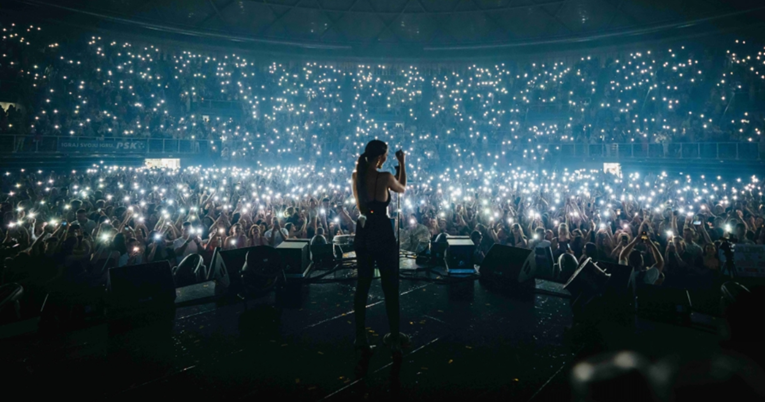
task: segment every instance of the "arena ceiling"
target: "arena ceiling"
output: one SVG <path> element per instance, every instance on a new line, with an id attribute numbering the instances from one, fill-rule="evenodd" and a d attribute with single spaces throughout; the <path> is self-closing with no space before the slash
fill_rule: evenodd
<path id="1" fill-rule="evenodd" d="M 371 53 L 405 49 L 411 52 L 427 52 L 506 48 L 551 43 L 579 42 L 599 38 L 636 35 L 749 16 L 763 10 L 763 5 L 741 0 L 20 0 L 15 2 L 44 12 L 73 13 L 116 23 L 137 24 L 147 28 L 239 41 L 305 49 L 348 50 Z"/>

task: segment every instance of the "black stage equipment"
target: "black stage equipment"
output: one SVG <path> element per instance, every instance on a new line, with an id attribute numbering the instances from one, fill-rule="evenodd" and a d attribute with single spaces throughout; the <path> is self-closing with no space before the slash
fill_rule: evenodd
<path id="1" fill-rule="evenodd" d="M 749 349 L 754 345 L 761 349 L 762 340 L 765 335 L 765 289 L 762 285 L 754 286 L 745 286 L 738 282 L 728 281 L 721 286 L 721 309 L 726 322 L 726 337 L 728 342 L 746 345 Z"/>
<path id="2" fill-rule="evenodd" d="M 452 275 L 456 275 L 475 274 L 475 270 L 473 260 L 473 253 L 475 249 L 475 245 L 471 239 L 463 237 L 449 237 L 447 240 L 447 245 L 446 256 L 444 260 L 447 274 Z"/>
<path id="3" fill-rule="evenodd" d="M 692 302 L 688 290 L 684 288 L 676 288 L 647 284 L 641 284 L 636 287 L 637 312 L 640 316 L 662 321 L 683 322 L 687 322 L 690 318 L 692 306 Z"/>
<path id="4" fill-rule="evenodd" d="M 246 261 L 240 272 L 240 280 L 245 290 L 249 293 L 261 293 L 272 288 L 284 274 L 282 255 L 278 250 L 269 246 L 257 246 L 249 249 L 246 255 Z"/>
<path id="5" fill-rule="evenodd" d="M 175 285 L 171 268 L 167 260 L 158 262 L 139 265 L 113 268 L 109 270 L 110 293 L 109 298 L 110 310 L 120 315 L 150 309 L 160 309 L 174 306 L 174 301 L 176 297 Z"/>
<path id="6" fill-rule="evenodd" d="M 573 274 L 578 269 L 579 264 L 575 256 L 571 255 L 567 253 L 562 253 L 558 260 L 556 272 L 556 279 L 564 282 L 564 283 L 568 281 Z"/>
<path id="7" fill-rule="evenodd" d="M 309 263 L 313 263 L 315 265 L 330 265 L 333 261 L 334 244 L 317 244 L 311 245 L 311 239 L 285 239 L 285 242 L 302 242 L 307 244 L 309 248 Z M 351 243 L 352 245 L 352 238 Z"/>
<path id="8" fill-rule="evenodd" d="M 9 312 L 12 311 L 15 319 L 20 319 L 21 317 L 20 303 L 19 301 L 24 294 L 24 290 L 23 286 L 17 283 L 8 283 L 0 286 L 0 313 L 4 310 Z"/>
<path id="9" fill-rule="evenodd" d="M 284 241 L 276 249 L 280 254 L 284 272 L 287 278 L 303 278 L 308 274 L 309 268 L 309 241 Z"/>
<path id="10" fill-rule="evenodd" d="M 534 264 L 536 275 L 541 278 L 548 279 L 556 279 L 556 267 L 551 247 L 534 247 Z"/>
<path id="11" fill-rule="evenodd" d="M 207 275 L 206 268 L 204 264 L 204 260 L 202 256 L 198 254 L 190 254 L 183 259 L 177 266 L 173 268 L 173 276 L 176 287 L 182 287 L 192 285 L 206 280 Z"/>
<path id="12" fill-rule="evenodd" d="M 633 269 L 628 266 L 600 261 L 587 258 L 570 277 L 564 288 L 572 293 L 572 309 L 576 319 L 596 321 L 604 320 L 615 321 L 623 321 L 631 319 L 636 310 L 636 286 L 633 276 Z"/>
<path id="13" fill-rule="evenodd" d="M 482 280 L 487 280 L 514 289 L 519 289 L 532 290 L 535 286 L 535 281 L 533 280 L 535 276 L 532 250 L 496 244 L 494 244 L 489 251 L 480 267 L 480 275 Z"/>
<path id="14" fill-rule="evenodd" d="M 355 235 L 340 235 L 336 236 L 332 239 L 333 251 L 336 260 L 342 259 L 344 254 L 354 251 L 354 245 Z"/>
<path id="15" fill-rule="evenodd" d="M 597 313 L 593 307 L 588 307 L 593 305 L 600 306 L 596 301 L 604 291 L 611 275 L 596 265 L 592 258 L 588 258 L 580 264 L 577 270 L 572 275 L 564 286 L 564 289 L 569 291 L 572 296 L 571 306 L 575 319 L 583 320 L 588 319 L 594 321 L 600 320 L 602 317 Z"/>
<path id="16" fill-rule="evenodd" d="M 446 255 L 446 251 L 448 247 L 447 239 L 452 238 L 464 238 L 469 239 L 469 236 L 459 236 L 455 237 L 446 235 L 445 233 L 441 233 L 436 237 L 435 241 L 431 241 L 428 248 L 417 254 L 416 263 L 424 265 L 435 265 L 439 266 L 444 262 Z"/>
<path id="17" fill-rule="evenodd" d="M 334 261 L 335 257 L 333 252 L 335 247 L 333 244 L 315 244 L 310 246 L 310 250 L 311 260 L 314 265 L 324 266 L 331 265 Z"/>
<path id="18" fill-rule="evenodd" d="M 241 270 L 245 263 L 247 253 L 257 247 L 269 247 L 267 246 L 252 247 L 227 250 L 216 249 L 210 265 L 210 271 L 211 279 L 217 279 L 222 286 L 231 288 L 236 292 L 240 291 L 242 286 L 241 277 Z"/>
<path id="19" fill-rule="evenodd" d="M 182 305 L 195 303 L 210 300 L 221 295 L 225 292 L 225 287 L 219 285 L 219 279 L 207 279 L 214 276 L 212 272 L 212 264 L 210 270 L 205 266 L 203 257 L 194 253 L 184 258 L 178 266 L 173 268 L 173 273 L 176 285 L 176 305 Z M 216 248 L 213 254 L 212 262 L 218 257 L 218 249 Z"/>
<path id="20" fill-rule="evenodd" d="M 310 239 L 298 238 L 293 239 L 289 238 L 288 239 L 284 239 L 284 242 L 290 242 L 305 243 L 310 245 Z"/>

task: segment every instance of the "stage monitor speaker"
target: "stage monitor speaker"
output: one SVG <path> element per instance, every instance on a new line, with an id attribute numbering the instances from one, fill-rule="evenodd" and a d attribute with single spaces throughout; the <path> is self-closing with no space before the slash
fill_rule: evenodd
<path id="1" fill-rule="evenodd" d="M 332 238 L 333 249 L 334 257 L 339 260 L 343 258 L 345 253 L 349 253 L 355 251 L 355 235 L 339 235 Z"/>
<path id="2" fill-rule="evenodd" d="M 310 245 L 310 239 L 306 239 L 300 238 L 293 239 L 287 238 L 289 239 L 284 239 L 284 243 L 285 242 L 305 243 Z"/>
<path id="3" fill-rule="evenodd" d="M 443 260 L 446 255 L 446 251 L 448 247 L 448 242 L 432 242 L 430 249 L 432 258 L 438 260 Z"/>
<path id="4" fill-rule="evenodd" d="M 316 244 L 309 246 L 310 248 L 311 261 L 315 264 L 331 265 L 334 261 L 335 258 L 334 253 L 335 245 L 331 244 Z"/>
<path id="5" fill-rule="evenodd" d="M 451 275 L 456 274 L 474 274 L 475 270 L 473 262 L 473 253 L 476 246 L 470 238 L 459 238 L 453 237 L 451 238 L 447 238 L 447 247 L 445 260 L 446 272 Z"/>
<path id="6" fill-rule="evenodd" d="M 552 249 L 549 247 L 534 247 L 534 257 L 532 261 L 534 271 L 539 278 L 543 279 L 552 280 L 556 279 L 554 265 L 554 259 Z"/>
<path id="7" fill-rule="evenodd" d="M 612 321 L 622 321 L 627 322 L 633 318 L 636 310 L 636 293 L 635 282 L 633 279 L 633 268 L 623 265 L 602 261 L 593 262 L 610 277 L 606 283 L 599 300 L 602 305 L 598 310 L 598 314 L 604 319 Z"/>
<path id="8" fill-rule="evenodd" d="M 424 265 L 432 265 L 441 266 L 444 262 L 448 245 L 448 239 L 453 237 L 449 236 L 445 233 L 440 233 L 435 239 L 429 243 L 429 247 L 419 253 L 416 260 L 417 264 Z"/>
<path id="9" fill-rule="evenodd" d="M 198 254 L 191 254 L 187 256 L 172 270 L 175 284 L 177 288 L 193 285 L 205 281 L 207 276 L 206 268 L 204 264 L 204 260 L 202 256 Z"/>
<path id="10" fill-rule="evenodd" d="M 628 266 L 604 261 L 594 261 L 598 267 L 611 276 L 606 288 L 606 292 L 616 292 L 619 294 L 634 297 L 636 289 L 636 283 L 633 278 L 634 269 Z"/>
<path id="11" fill-rule="evenodd" d="M 174 301 L 176 297 L 175 285 L 171 267 L 167 260 L 158 262 L 139 265 L 113 268 L 109 270 L 110 294 L 110 304 L 114 310 L 119 313 L 127 313 L 132 310 L 155 309 L 155 308 L 174 307 Z"/>
<path id="12" fill-rule="evenodd" d="M 637 288 L 636 294 L 637 298 L 637 312 L 640 316 L 661 321 L 680 322 L 689 320 L 692 307 L 692 303 L 689 292 L 683 288 L 674 288 L 657 285 L 644 284 L 640 284 Z"/>
<path id="13" fill-rule="evenodd" d="M 256 247 L 241 248 L 229 250 L 222 250 L 218 249 L 213 258 L 210 270 L 212 274 L 212 279 L 216 279 L 224 286 L 233 288 L 238 292 L 241 288 L 241 271 L 246 261 L 247 253 L 257 247 L 265 247 L 263 246 L 254 246 Z"/>
<path id="14" fill-rule="evenodd" d="M 248 293 L 255 294 L 261 293 L 269 290 L 275 285 L 283 274 L 282 256 L 278 249 L 268 246 L 259 246 L 250 249 L 246 256 L 246 262 L 241 270 L 240 277 L 243 287 Z"/>
<path id="15" fill-rule="evenodd" d="M 309 262 L 309 249 L 308 242 L 282 242 L 276 249 L 281 256 L 282 265 L 287 278 L 302 278 L 307 274 Z"/>
<path id="16" fill-rule="evenodd" d="M 489 251 L 480 267 L 480 272 L 481 278 L 503 285 L 513 288 L 534 288 L 535 284 L 534 278 L 535 274 L 533 265 L 534 254 L 532 250 L 497 244 L 494 244 Z"/>

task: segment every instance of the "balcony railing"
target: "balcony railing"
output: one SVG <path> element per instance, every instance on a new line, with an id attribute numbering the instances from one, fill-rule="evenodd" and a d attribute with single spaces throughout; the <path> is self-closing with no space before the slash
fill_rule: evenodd
<path id="1" fill-rule="evenodd" d="M 47 136 L 37 137 L 25 135 L 0 135 L 0 154 L 32 154 L 36 153 L 65 155 L 74 154 L 90 155 L 101 154 L 126 155 L 192 155 L 205 154 L 218 149 L 219 144 L 206 140 L 163 139 L 159 138 L 111 137 L 102 138 L 96 137 L 85 137 Z"/>
<path id="2" fill-rule="evenodd" d="M 0 135 L 0 154 L 53 154 L 64 155 L 75 154 L 86 155 L 102 154 L 125 155 L 205 155 L 213 153 L 219 154 L 221 142 L 206 140 L 197 140 L 121 137 L 110 138 L 49 136 L 36 137 L 25 135 Z M 758 143 L 744 142 L 717 142 L 715 143 L 668 143 L 664 144 L 618 143 L 594 144 L 572 143 L 550 143 L 542 145 L 554 156 L 567 158 L 613 160 L 648 159 L 719 160 L 734 160 L 753 161 L 765 159 L 765 147 Z M 523 156 L 523 150 L 516 149 L 507 151 L 507 156 Z M 235 141 L 228 145 L 235 150 L 238 145 Z M 253 143 L 259 141 L 247 141 Z"/>
<path id="3" fill-rule="evenodd" d="M 563 143 L 559 144 L 549 144 L 559 148 L 559 154 L 574 157 L 616 159 L 685 159 L 708 160 L 762 160 L 765 153 L 765 147 L 761 147 L 758 143 L 744 142 L 712 142 L 708 143 L 652 143 L 648 144 L 632 143 L 580 144 Z"/>

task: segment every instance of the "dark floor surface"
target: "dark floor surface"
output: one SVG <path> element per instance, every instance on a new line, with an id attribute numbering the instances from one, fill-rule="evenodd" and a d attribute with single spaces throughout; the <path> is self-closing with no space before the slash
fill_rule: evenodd
<path id="1" fill-rule="evenodd" d="M 179 307 L 166 318 L 125 327 L 106 322 L 63 334 L 26 336 L 2 341 L 2 364 L 8 369 L 15 384 L 28 390 L 30 400 L 53 396 L 77 396 L 77 400 L 145 400 L 168 396 L 176 400 L 228 400 L 279 397 L 288 400 L 482 400 L 569 400 L 568 384 L 569 369 L 587 347 L 564 334 L 573 321 L 568 299 L 539 292 L 524 300 L 484 287 L 478 280 L 447 285 L 423 281 L 401 280 L 402 330 L 411 336 L 413 344 L 400 361 L 394 361 L 381 340 L 389 329 L 379 280 L 372 284 L 366 321 L 371 341 L 378 345 L 363 377 L 359 375 L 359 356 L 353 352 L 354 319 L 352 305 L 355 281 L 313 284 L 248 300 Z M 603 326 L 597 336 L 602 350 L 637 349 L 654 360 L 670 355 L 691 357 L 701 348 L 708 351 L 718 347 L 714 332 L 638 319 L 633 325 Z M 559 292 L 561 285 L 537 280 L 537 287 Z M 354 271 L 338 273 L 347 276 Z"/>

